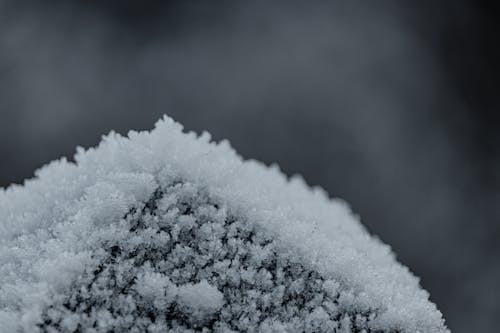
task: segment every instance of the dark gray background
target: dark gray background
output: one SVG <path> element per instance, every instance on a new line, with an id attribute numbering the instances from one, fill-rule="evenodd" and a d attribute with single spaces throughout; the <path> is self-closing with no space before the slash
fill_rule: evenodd
<path id="1" fill-rule="evenodd" d="M 32 177 L 34 169 L 55 158 L 72 155 L 76 145 L 93 146 L 111 129 L 125 134 L 128 129 L 149 129 L 164 112 L 184 124 L 189 130 L 209 130 L 216 139 L 227 138 L 244 157 L 278 163 L 287 174 L 302 173 L 310 184 L 323 186 L 332 196 L 346 199 L 370 230 L 392 246 L 401 261 L 419 276 L 454 332 L 494 332 L 500 311 L 499 176 L 499 98 L 497 79 L 499 75 L 499 7 L 483 1 L 220 1 L 24 1 L 0 0 L 0 187 Z"/>

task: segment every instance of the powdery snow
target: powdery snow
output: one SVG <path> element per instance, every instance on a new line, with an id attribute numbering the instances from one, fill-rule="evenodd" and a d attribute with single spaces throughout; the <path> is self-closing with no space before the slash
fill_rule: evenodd
<path id="1" fill-rule="evenodd" d="M 111 132 L 96 149 L 77 149 L 76 164 L 60 159 L 37 171 L 36 178 L 0 191 L 0 332 L 77 332 L 138 331 L 159 332 L 167 329 L 180 332 L 207 331 L 225 332 L 240 331 L 271 332 L 347 332 L 351 331 L 447 332 L 442 315 L 408 269 L 397 262 L 389 247 L 370 236 L 343 200 L 332 200 L 321 188 L 309 188 L 300 177 L 286 178 L 275 165 L 269 168 L 254 160 L 245 161 L 232 150 L 227 141 L 212 143 L 208 134 L 183 133 L 181 125 L 166 117 L 150 132 L 130 132 L 126 138 Z"/>

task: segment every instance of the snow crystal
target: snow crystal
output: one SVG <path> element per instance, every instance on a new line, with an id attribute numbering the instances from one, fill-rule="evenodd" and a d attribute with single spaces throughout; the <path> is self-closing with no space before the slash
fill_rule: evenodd
<path id="1" fill-rule="evenodd" d="M 447 332 L 442 315 L 408 269 L 397 262 L 389 247 L 370 235 L 342 200 L 332 200 L 321 188 L 309 188 L 301 177 L 286 178 L 275 165 L 269 168 L 256 161 L 245 161 L 225 142 L 211 143 L 209 134 L 184 133 L 180 124 L 166 117 L 150 132 L 130 132 L 126 138 L 111 132 L 98 147 L 87 150 L 78 147 L 74 164 L 63 159 L 54 162 L 36 172 L 36 178 L 0 191 L 0 332 L 182 332 Z"/>

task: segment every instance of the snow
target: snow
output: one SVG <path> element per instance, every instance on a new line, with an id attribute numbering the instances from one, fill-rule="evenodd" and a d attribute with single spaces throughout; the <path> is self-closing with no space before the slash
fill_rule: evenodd
<path id="1" fill-rule="evenodd" d="M 213 314 L 222 308 L 224 302 L 223 295 L 217 288 L 209 284 L 205 279 L 200 282 L 195 284 L 187 284 L 180 287 L 177 289 L 178 302 L 182 307 L 186 307 L 189 316 L 195 319 L 195 322 L 202 323 Z"/>
<path id="2" fill-rule="evenodd" d="M 321 188 L 310 188 L 299 175 L 288 179 L 276 166 L 267 167 L 254 160 L 244 161 L 226 142 L 212 143 L 209 134 L 184 133 L 181 125 L 165 116 L 151 132 L 130 132 L 126 138 L 111 132 L 97 147 L 86 150 L 78 148 L 74 164 L 62 159 L 37 170 L 35 178 L 0 191 L 0 332 L 71 332 L 80 329 L 89 332 L 105 332 L 110 330 L 191 332 L 204 329 L 219 332 L 245 331 L 272 332 L 345 332 L 354 331 L 447 332 L 442 316 L 414 275 L 396 260 L 389 247 L 370 235 L 344 201 L 330 198 Z"/>

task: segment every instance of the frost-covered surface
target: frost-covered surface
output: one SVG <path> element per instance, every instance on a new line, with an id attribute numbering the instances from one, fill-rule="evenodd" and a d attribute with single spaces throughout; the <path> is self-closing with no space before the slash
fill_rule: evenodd
<path id="1" fill-rule="evenodd" d="M 343 202 L 330 199 L 320 188 L 310 189 L 298 176 L 289 180 L 275 167 L 267 168 L 258 162 L 242 160 L 226 142 L 211 144 L 209 134 L 182 133 L 182 126 L 165 117 L 152 132 L 130 132 L 127 138 L 111 133 L 96 149 L 78 150 L 75 164 L 62 160 L 54 162 L 37 172 L 37 177 L 21 186 L 14 186 L 0 192 L 0 332 L 163 332 L 167 330 L 174 332 L 379 332 L 447 332 L 440 313 L 408 269 L 396 262 L 389 248 L 370 236 Z"/>

